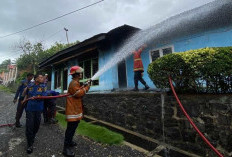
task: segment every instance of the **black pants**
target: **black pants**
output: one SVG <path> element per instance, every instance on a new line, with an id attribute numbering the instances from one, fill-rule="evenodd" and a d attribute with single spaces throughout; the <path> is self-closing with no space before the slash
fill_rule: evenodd
<path id="1" fill-rule="evenodd" d="M 23 104 L 21 104 L 22 99 L 20 98 L 19 98 L 17 106 L 16 117 L 15 116 L 16 122 L 19 122 L 22 116 L 24 108 L 25 108 Z"/>
<path id="2" fill-rule="evenodd" d="M 46 100 L 44 100 L 44 106 L 43 113 L 43 117 L 45 121 L 48 119 L 48 102 L 47 104 Z"/>
<path id="3" fill-rule="evenodd" d="M 41 111 L 27 111 L 26 114 L 26 134 L 27 142 L 28 146 L 32 146 L 33 145 L 36 134 L 38 131 L 40 126 L 41 118 Z"/>
<path id="4" fill-rule="evenodd" d="M 73 122 L 68 122 L 67 124 L 67 128 L 65 134 L 64 146 L 68 146 L 70 143 L 71 145 L 71 143 L 73 139 L 74 133 L 75 135 L 76 128 L 77 128 L 80 121 L 77 121 Z"/>
<path id="5" fill-rule="evenodd" d="M 44 102 L 44 106 L 43 115 L 44 119 L 54 118 L 55 117 L 56 105 L 55 100 L 49 99 L 46 100 L 45 98 Z"/>
<path id="6" fill-rule="evenodd" d="M 146 83 L 142 77 L 142 75 L 143 71 L 135 71 L 134 74 L 134 80 L 135 88 L 138 88 L 138 81 L 140 81 L 145 87 L 146 85 Z"/>

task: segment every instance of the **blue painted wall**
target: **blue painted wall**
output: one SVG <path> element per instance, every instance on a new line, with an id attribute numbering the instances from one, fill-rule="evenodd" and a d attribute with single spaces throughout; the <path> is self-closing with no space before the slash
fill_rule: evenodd
<path id="1" fill-rule="evenodd" d="M 98 91 L 103 90 L 101 91 L 107 90 L 111 90 L 115 88 L 118 88 L 118 80 L 117 73 L 118 75 L 117 65 L 115 65 L 115 66 L 111 68 L 100 76 L 99 79 L 99 85 L 97 86 L 92 86 L 90 90 L 91 91 Z M 99 69 L 103 67 L 110 59 L 113 55 L 114 53 L 114 49 L 113 47 L 107 51 L 99 51 Z"/>
<path id="2" fill-rule="evenodd" d="M 116 65 L 104 73 L 104 74 L 100 76 L 99 81 L 99 85 L 93 86 L 91 87 L 90 91 L 110 90 L 111 90 L 115 88 L 118 88 L 118 74 L 117 65 Z M 112 48 L 107 51 L 99 51 L 99 68 L 103 67 L 107 62 L 113 55 L 115 51 L 114 50 L 113 48 Z M 68 74 L 72 66 L 78 65 L 78 63 L 77 59 L 71 59 L 73 60 L 69 60 L 67 65 L 68 67 Z M 53 68 L 52 71 L 52 90 L 54 90 L 58 92 L 61 92 L 61 89 L 54 89 L 55 68 Z M 71 75 L 68 75 L 68 76 L 67 84 L 68 86 L 72 79 Z"/>
<path id="3" fill-rule="evenodd" d="M 232 46 L 232 25 L 231 27 L 223 28 L 206 32 L 204 33 L 194 35 L 177 40 L 173 41 L 174 47 L 175 52 L 182 52 L 187 50 L 203 48 L 208 47 L 221 47 Z"/>

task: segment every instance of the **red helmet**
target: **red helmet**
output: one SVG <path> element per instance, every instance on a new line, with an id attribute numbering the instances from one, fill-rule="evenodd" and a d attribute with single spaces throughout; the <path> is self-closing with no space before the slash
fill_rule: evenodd
<path id="1" fill-rule="evenodd" d="M 70 70 L 69 76 L 70 75 L 77 73 L 82 73 L 83 71 L 83 69 L 81 67 L 77 66 L 72 66 Z"/>

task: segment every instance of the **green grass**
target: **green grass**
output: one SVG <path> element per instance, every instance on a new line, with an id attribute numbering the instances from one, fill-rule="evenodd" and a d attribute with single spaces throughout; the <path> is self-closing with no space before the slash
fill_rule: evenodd
<path id="1" fill-rule="evenodd" d="M 0 85 L 0 91 L 3 91 L 8 93 L 12 93 L 12 91 L 10 90 L 11 89 L 3 85 Z"/>
<path id="2" fill-rule="evenodd" d="M 123 142 L 124 138 L 121 134 L 117 133 L 114 132 L 108 129 L 107 128 L 92 124 L 88 123 L 83 120 L 81 120 L 77 129 L 76 132 L 81 135 L 86 136 L 95 141 L 105 144 L 111 144 L 109 145 L 116 144 L 120 144 Z M 65 122 L 65 117 L 63 114 L 57 113 L 56 118 L 59 122 L 59 123 L 62 128 L 66 128 L 67 124 L 66 120 Z"/>

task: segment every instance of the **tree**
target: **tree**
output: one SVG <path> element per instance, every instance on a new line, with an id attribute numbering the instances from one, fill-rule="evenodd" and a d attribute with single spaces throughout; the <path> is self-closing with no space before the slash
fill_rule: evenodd
<path id="1" fill-rule="evenodd" d="M 38 66 L 38 54 L 44 51 L 44 46 L 43 48 L 42 42 L 37 42 L 34 44 L 31 43 L 31 42 L 24 39 L 23 40 L 19 40 L 21 41 L 14 47 L 17 49 L 23 52 L 23 53 L 16 61 L 17 67 L 18 65 L 19 70 L 25 70 L 29 72 L 33 72 L 35 74 L 37 72 Z"/>
<path id="2" fill-rule="evenodd" d="M 5 60 L 0 64 L 0 73 L 4 71 L 7 71 L 7 66 L 11 64 L 11 60 L 9 59 Z"/>
<path id="3" fill-rule="evenodd" d="M 38 64 L 44 60 L 48 58 L 58 52 L 75 44 L 79 42 L 79 41 L 69 44 L 65 44 L 59 43 L 57 42 L 48 49 L 45 50 L 44 46 L 43 46 L 42 42 L 37 42 L 33 44 L 31 42 L 24 39 L 23 39 L 14 47 L 17 49 L 23 52 L 23 53 L 16 61 L 17 67 L 18 65 L 19 70 L 23 70 L 28 72 L 32 72 L 35 74 L 39 69 Z"/>

